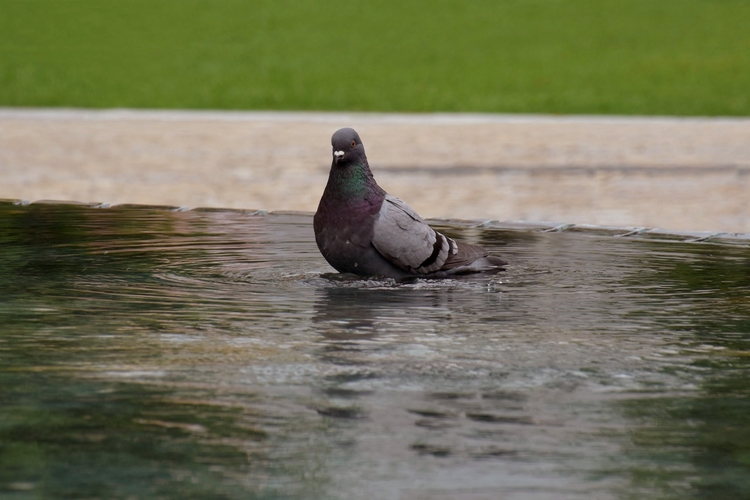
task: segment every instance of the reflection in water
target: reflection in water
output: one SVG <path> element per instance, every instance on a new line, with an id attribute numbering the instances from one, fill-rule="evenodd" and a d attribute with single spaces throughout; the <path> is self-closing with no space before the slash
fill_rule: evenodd
<path id="1" fill-rule="evenodd" d="M 446 228 L 452 236 L 475 241 L 507 257 L 513 263 L 505 274 L 403 284 L 333 275 L 316 250 L 308 215 L 258 215 L 230 211 L 180 212 L 132 207 L 104 209 L 59 205 L 0 205 L 0 496 L 12 498 L 342 498 L 466 498 L 750 498 L 750 355 L 750 248 L 637 240 L 579 234 Z"/>

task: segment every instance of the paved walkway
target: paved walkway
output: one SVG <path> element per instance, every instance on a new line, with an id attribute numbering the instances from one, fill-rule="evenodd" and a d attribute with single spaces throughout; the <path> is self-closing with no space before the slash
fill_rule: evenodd
<path id="1" fill-rule="evenodd" d="M 36 200 L 46 199 L 171 205 L 314 211 L 325 184 L 331 156 L 330 136 L 338 127 L 354 126 L 364 141 L 375 176 L 386 191 L 405 200 L 425 217 L 477 218 L 657 227 L 674 230 L 750 232 L 750 119 L 692 119 L 604 117 L 563 117 L 520 115 L 429 114 L 421 115 L 323 113 L 12 109 L 0 109 L 0 198 Z"/>

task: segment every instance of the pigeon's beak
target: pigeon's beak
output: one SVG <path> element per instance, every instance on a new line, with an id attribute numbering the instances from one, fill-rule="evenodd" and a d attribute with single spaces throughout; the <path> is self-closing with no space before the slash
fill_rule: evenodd
<path id="1" fill-rule="evenodd" d="M 345 155 L 345 152 L 343 151 L 335 151 L 333 154 L 334 158 L 334 162 L 338 163 L 337 162 Z"/>

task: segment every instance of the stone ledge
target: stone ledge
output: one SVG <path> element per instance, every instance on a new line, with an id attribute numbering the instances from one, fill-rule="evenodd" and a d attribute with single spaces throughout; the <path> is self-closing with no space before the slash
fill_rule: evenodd
<path id="1" fill-rule="evenodd" d="M 393 195 L 403 198 L 424 216 L 470 219 L 563 220 L 576 224 L 665 227 L 671 230 L 750 233 L 750 118 L 675 118 L 446 114 L 393 114 L 32 109 L 0 109 L 0 197 L 35 199 L 98 199 L 114 205 L 123 203 L 242 208 L 259 206 L 272 210 L 314 211 L 324 186 L 330 162 L 330 134 L 341 126 L 354 126 L 364 139 L 373 171 L 380 184 Z"/>

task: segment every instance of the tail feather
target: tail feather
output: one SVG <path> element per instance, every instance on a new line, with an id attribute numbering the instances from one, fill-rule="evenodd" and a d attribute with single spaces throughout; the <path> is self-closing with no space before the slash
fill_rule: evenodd
<path id="1" fill-rule="evenodd" d="M 492 256 L 486 256 L 477 259 L 465 265 L 455 267 L 449 270 L 447 274 L 461 274 L 483 272 L 494 271 L 498 271 L 508 264 L 506 261 L 498 257 Z"/>
<path id="2" fill-rule="evenodd" d="M 453 240 L 457 246 L 457 252 L 450 256 L 441 268 L 442 271 L 452 271 L 455 269 L 467 267 L 472 268 L 476 268 L 489 269 L 505 265 L 508 263 L 499 257 L 491 256 L 487 250 L 479 246 L 465 243 Z"/>

